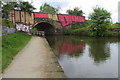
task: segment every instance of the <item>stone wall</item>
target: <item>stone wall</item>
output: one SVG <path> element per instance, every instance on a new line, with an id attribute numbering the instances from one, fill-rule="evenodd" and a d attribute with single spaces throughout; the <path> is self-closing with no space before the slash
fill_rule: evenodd
<path id="1" fill-rule="evenodd" d="M 4 26 L 2 26 L 2 35 L 5 35 L 16 32 L 16 29 L 15 28 L 11 28 Z"/>

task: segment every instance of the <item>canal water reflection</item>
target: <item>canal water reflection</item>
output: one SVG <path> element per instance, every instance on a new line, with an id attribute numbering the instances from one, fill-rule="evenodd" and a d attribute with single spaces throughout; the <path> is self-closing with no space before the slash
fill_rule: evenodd
<path id="1" fill-rule="evenodd" d="M 68 36 L 48 36 L 46 37 L 53 51 L 58 58 L 58 60 L 64 71 L 65 75 L 69 78 L 117 78 L 118 76 L 118 43 L 120 43 L 120 39 L 119 41 L 118 38 L 92 38 L 86 37 Z"/>

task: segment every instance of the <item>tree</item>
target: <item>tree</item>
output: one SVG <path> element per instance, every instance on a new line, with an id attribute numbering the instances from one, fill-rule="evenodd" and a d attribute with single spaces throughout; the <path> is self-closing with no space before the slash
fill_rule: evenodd
<path id="1" fill-rule="evenodd" d="M 111 13 L 110 13 L 106 10 L 104 8 L 96 7 L 96 8 L 92 10 L 95 11 L 88 16 L 90 17 L 88 17 L 91 22 L 90 23 L 89 28 L 91 36 L 104 36 L 107 29 L 107 27 L 110 23 L 111 15 Z"/>
<path id="2" fill-rule="evenodd" d="M 14 9 L 18 7 L 18 6 L 17 2 L 6 2 L 8 3 L 4 3 L 2 9 L 3 7 L 2 13 L 3 11 L 3 17 L 7 19 L 9 18 L 9 14 L 12 8 L 13 9 Z"/>
<path id="3" fill-rule="evenodd" d="M 1 0 L 0 2 L 0 7 L 2 7 L 2 3 L 3 4 Z"/>
<path id="4" fill-rule="evenodd" d="M 43 13 L 58 14 L 58 12 L 60 8 L 61 7 L 55 8 L 50 5 L 46 3 L 41 6 L 40 7 L 40 12 Z"/>
<path id="5" fill-rule="evenodd" d="M 7 19 L 8 17 L 9 19 L 9 14 L 12 9 L 20 10 L 29 12 L 30 14 L 33 10 L 37 9 L 35 8 L 28 2 L 22 2 L 18 1 L 20 2 L 8 2 L 4 3 L 2 9 L 3 7 L 3 17 Z"/>
<path id="6" fill-rule="evenodd" d="M 32 5 L 28 2 L 20 2 L 18 6 L 19 9 L 23 11 L 26 11 L 30 13 L 37 8 L 33 7 L 33 5 Z"/>
<path id="7" fill-rule="evenodd" d="M 81 10 L 77 7 L 76 7 L 72 10 L 68 9 L 66 12 L 71 15 L 82 16 L 84 15 L 82 14 L 84 14 L 82 10 Z"/>

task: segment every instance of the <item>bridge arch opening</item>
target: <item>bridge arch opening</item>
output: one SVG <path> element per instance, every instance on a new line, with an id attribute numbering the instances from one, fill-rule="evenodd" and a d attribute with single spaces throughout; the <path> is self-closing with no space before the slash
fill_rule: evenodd
<path id="1" fill-rule="evenodd" d="M 35 28 L 39 31 L 44 31 L 45 33 L 45 35 L 51 35 L 55 34 L 55 30 L 54 26 L 47 22 L 41 22 L 37 23 L 34 27 Z"/>

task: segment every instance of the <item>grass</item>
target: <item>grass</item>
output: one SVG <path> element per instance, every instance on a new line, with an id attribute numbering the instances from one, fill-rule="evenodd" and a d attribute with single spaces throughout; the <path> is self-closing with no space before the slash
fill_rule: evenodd
<path id="1" fill-rule="evenodd" d="M 115 25 L 111 25 L 107 27 L 109 28 L 107 29 L 114 28 L 120 28 L 120 26 Z"/>
<path id="2" fill-rule="evenodd" d="M 88 33 L 88 28 L 84 27 L 80 28 L 65 30 L 64 33 L 66 35 L 77 35 L 86 36 L 90 33 Z"/>
<path id="3" fill-rule="evenodd" d="M 2 36 L 2 70 L 3 72 L 6 67 L 7 69 L 7 67 L 11 62 L 18 52 L 24 48 L 24 47 L 28 42 L 31 38 L 32 37 L 28 35 L 28 34 L 16 32 L 17 33 L 14 33 L 7 35 Z"/>

